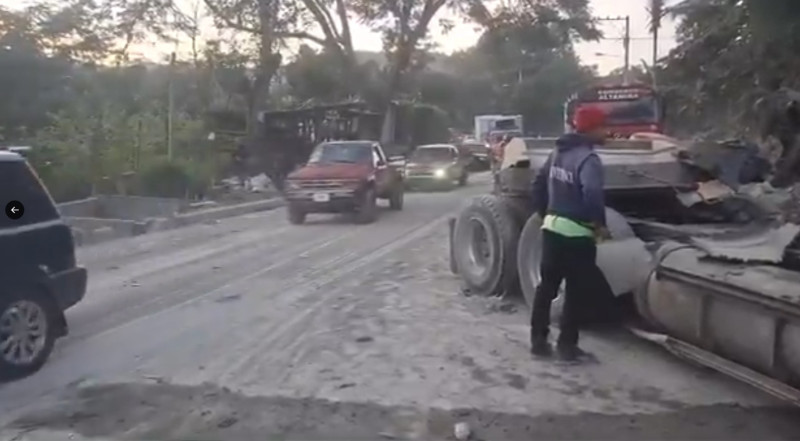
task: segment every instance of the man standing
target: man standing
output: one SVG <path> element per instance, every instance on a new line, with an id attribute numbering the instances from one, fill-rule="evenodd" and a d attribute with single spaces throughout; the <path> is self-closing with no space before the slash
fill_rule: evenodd
<path id="1" fill-rule="evenodd" d="M 533 186 L 534 208 L 543 219 L 542 238 L 541 282 L 535 295 L 531 319 L 531 352 L 538 356 L 548 356 L 553 352 L 548 339 L 551 305 L 563 281 L 567 282 L 556 352 L 563 361 L 580 361 L 587 354 L 578 347 L 581 308 L 586 308 L 586 297 L 592 295 L 595 280 L 602 275 L 596 264 L 596 241 L 609 238 L 605 220 L 604 185 L 603 165 L 593 149 L 604 142 L 605 134 L 603 128 L 605 116 L 601 109 L 594 107 L 580 107 L 576 112 L 574 120 L 575 133 L 565 134 L 556 141 L 556 146 L 535 179 Z"/>

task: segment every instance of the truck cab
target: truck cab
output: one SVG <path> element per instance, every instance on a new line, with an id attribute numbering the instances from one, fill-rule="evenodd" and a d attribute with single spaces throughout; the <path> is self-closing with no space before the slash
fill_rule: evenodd
<path id="1" fill-rule="evenodd" d="M 601 108 L 606 114 L 606 130 L 610 138 L 628 138 L 635 133 L 664 133 L 665 104 L 661 96 L 652 87 L 642 84 L 629 84 L 627 85 L 601 85 L 588 88 L 581 91 L 572 96 L 565 104 L 565 132 L 572 131 L 572 121 L 576 110 L 583 106 L 593 106 Z"/>
<path id="2" fill-rule="evenodd" d="M 309 213 L 354 213 L 358 222 L 367 223 L 374 221 L 377 216 L 377 199 L 387 199 L 391 209 L 398 210 L 402 209 L 404 193 L 403 175 L 400 170 L 390 164 L 381 145 L 376 141 L 357 140 L 353 141 L 330 141 L 319 144 L 313 149 L 307 163 L 288 175 L 285 194 L 288 204 L 289 221 L 294 224 L 302 224 Z"/>

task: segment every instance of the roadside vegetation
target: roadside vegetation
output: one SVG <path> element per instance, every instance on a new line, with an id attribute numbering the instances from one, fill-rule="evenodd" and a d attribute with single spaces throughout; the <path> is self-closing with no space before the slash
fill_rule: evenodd
<path id="1" fill-rule="evenodd" d="M 215 180 L 229 174 L 237 137 L 249 133 L 211 133 L 209 114 L 220 111 L 241 114 L 252 134 L 257 111 L 361 99 L 379 110 L 394 100 L 410 101 L 426 109 L 418 124 L 469 129 L 475 114 L 499 112 L 523 113 L 529 131 L 555 135 L 562 126 L 562 104 L 567 96 L 597 74 L 580 63 L 572 47 L 579 40 L 601 38 L 584 0 L 519 1 L 441 0 L 199 0 L 195 3 L 169 0 L 71 0 L 51 3 L 43 0 L 27 8 L 0 11 L 0 144 L 33 146 L 30 158 L 58 201 L 77 199 L 99 192 L 185 197 L 204 195 Z M 786 73 L 790 82 L 797 81 L 800 63 L 794 55 L 800 43 L 800 7 L 790 0 L 725 0 L 687 1 L 669 8 L 654 0 L 650 7 L 656 32 L 660 18 L 670 14 L 680 17 L 679 46 L 655 65 L 636 70 L 645 82 L 654 78 L 668 94 L 671 124 L 687 134 L 704 131 L 732 135 L 753 120 L 748 111 L 758 92 L 752 84 L 760 68 Z M 472 23 L 483 32 L 476 46 L 455 54 L 443 55 L 431 39 L 433 31 L 453 27 L 445 17 Z M 384 54 L 356 51 L 351 29 L 356 22 L 368 25 L 383 37 Z M 177 47 L 175 58 L 160 56 L 164 48 Z"/>

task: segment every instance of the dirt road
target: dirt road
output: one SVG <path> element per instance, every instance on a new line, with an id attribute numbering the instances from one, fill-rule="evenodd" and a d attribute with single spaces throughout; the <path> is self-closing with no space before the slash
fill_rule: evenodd
<path id="1" fill-rule="evenodd" d="M 288 226 L 283 209 L 83 248 L 79 258 L 90 270 L 90 288 L 86 300 L 69 312 L 71 335 L 60 342 L 50 362 L 36 376 L 0 387 L 0 440 L 58 440 L 87 438 L 167 440 L 364 439 L 450 439 L 454 422 L 468 421 L 479 440 L 566 439 L 797 439 L 799 414 L 744 386 L 686 364 L 626 335 L 587 335 L 584 345 L 598 356 L 599 364 L 569 368 L 531 359 L 527 351 L 527 319 L 522 308 L 459 294 L 457 282 L 447 269 L 445 219 L 472 195 L 486 192 L 488 177 L 476 177 L 467 188 L 448 193 L 409 194 L 403 212 L 384 211 L 374 225 L 356 226 L 338 217 L 314 216 L 306 226 Z"/>

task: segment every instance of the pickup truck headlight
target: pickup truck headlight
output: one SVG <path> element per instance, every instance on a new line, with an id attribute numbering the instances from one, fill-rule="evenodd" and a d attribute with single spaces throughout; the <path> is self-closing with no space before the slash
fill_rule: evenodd
<path id="1" fill-rule="evenodd" d="M 446 177 L 447 173 L 447 170 L 443 168 L 439 168 L 441 169 L 436 169 L 434 172 L 434 177 L 438 178 L 442 178 Z"/>

